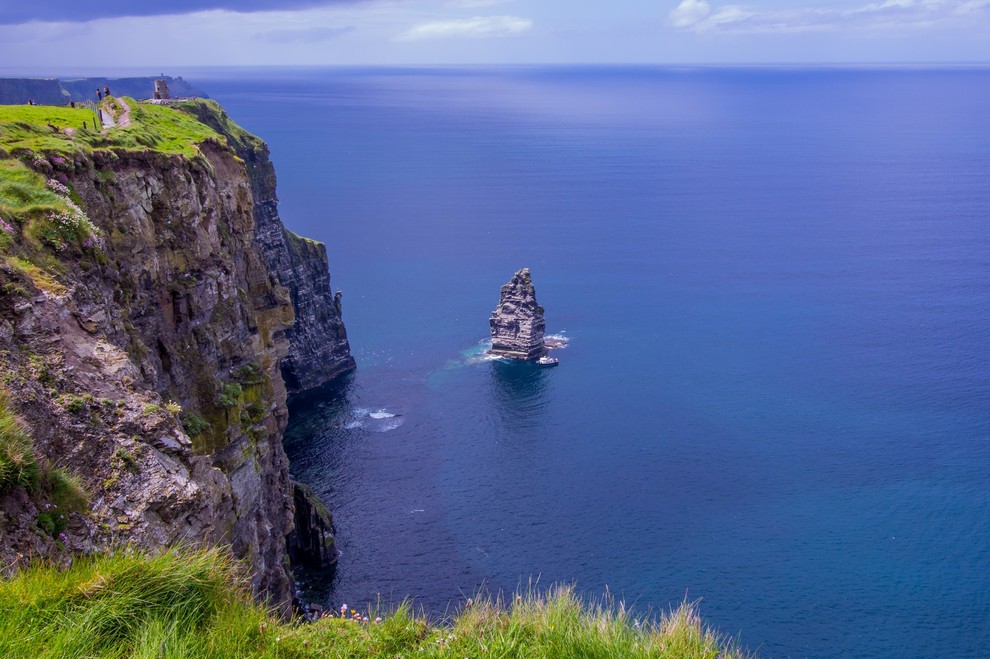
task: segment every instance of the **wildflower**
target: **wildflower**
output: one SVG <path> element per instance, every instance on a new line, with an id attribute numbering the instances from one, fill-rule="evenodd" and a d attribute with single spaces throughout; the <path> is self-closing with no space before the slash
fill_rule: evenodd
<path id="1" fill-rule="evenodd" d="M 380 617 L 376 617 L 374 622 L 376 623 L 374 624 L 379 624 L 382 622 L 382 618 Z"/>
<path id="2" fill-rule="evenodd" d="M 70 195 L 70 190 L 65 184 L 58 180 L 53 178 L 47 180 L 46 184 L 49 189 L 55 192 L 60 195 L 67 197 Z"/>
<path id="3" fill-rule="evenodd" d="M 58 537 L 63 543 L 68 541 L 68 539 L 65 533 L 59 533 Z"/>
<path id="4" fill-rule="evenodd" d="M 2 219 L 0 219 L 0 230 L 11 234 L 15 232 L 12 226 Z"/>

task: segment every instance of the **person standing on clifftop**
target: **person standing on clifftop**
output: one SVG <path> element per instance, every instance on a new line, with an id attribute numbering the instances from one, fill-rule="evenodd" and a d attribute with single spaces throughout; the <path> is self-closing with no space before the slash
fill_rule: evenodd
<path id="1" fill-rule="evenodd" d="M 106 86 L 104 88 L 104 96 L 108 98 L 110 97 L 110 93 L 109 88 L 110 87 Z"/>
<path id="2" fill-rule="evenodd" d="M 98 100 L 102 100 L 102 93 L 100 89 L 98 88 L 97 87 L 96 92 L 97 90 Z"/>

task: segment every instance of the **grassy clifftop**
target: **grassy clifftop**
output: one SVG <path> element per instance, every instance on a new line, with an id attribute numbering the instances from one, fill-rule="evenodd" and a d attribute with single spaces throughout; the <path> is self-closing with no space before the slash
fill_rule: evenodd
<path id="1" fill-rule="evenodd" d="M 156 557 L 130 553 L 77 560 L 71 569 L 35 568 L 0 584 L 0 656 L 198 657 L 495 657 L 544 658 L 571 657 L 741 657 L 747 654 L 702 626 L 695 607 L 687 603 L 654 621 L 638 619 L 621 607 L 583 604 L 567 587 L 546 594 L 526 594 L 507 605 L 487 598 L 468 602 L 450 619 L 437 625 L 413 614 L 409 603 L 389 611 L 371 609 L 336 612 L 310 624 L 282 623 L 249 599 L 225 553 L 218 550 L 191 552 L 172 550 Z"/>
<path id="2" fill-rule="evenodd" d="M 69 154 L 100 149 L 150 150 L 168 154 L 179 154 L 191 157 L 199 153 L 196 145 L 208 139 L 224 141 L 215 131 L 184 113 L 168 106 L 142 105 L 131 99 L 123 99 L 130 109 L 131 125 L 97 130 L 98 124 L 95 112 L 87 107 L 72 108 L 56 106 L 0 106 L 0 147 L 16 155 L 19 149 L 36 152 Z M 119 113 L 119 106 L 112 97 L 102 104 L 104 111 Z M 191 103 L 208 103 L 206 100 Z"/>
<path id="3" fill-rule="evenodd" d="M 131 99 L 123 99 L 129 109 L 129 125 L 97 130 L 97 117 L 92 109 L 54 106 L 0 106 L 0 221 L 0 252 L 21 235 L 29 245 L 45 244 L 60 251 L 69 246 L 92 245 L 97 233 L 83 212 L 66 175 L 75 169 L 77 156 L 98 151 L 113 152 L 150 152 L 194 158 L 200 155 L 199 145 L 207 141 L 226 144 L 226 138 L 186 113 L 167 106 L 141 105 Z M 119 115 L 123 108 L 115 98 L 103 101 L 103 111 Z M 217 105 L 208 101 L 197 101 L 190 104 Z"/>
<path id="4" fill-rule="evenodd" d="M 132 99 L 122 99 L 128 110 L 129 123 L 106 129 L 100 128 L 94 110 L 88 107 L 40 106 L 0 106 L 0 252 L 33 262 L 43 271 L 57 274 L 57 263 L 46 257 L 46 251 L 82 253 L 99 243 L 99 233 L 86 215 L 70 182 L 71 174 L 79 167 L 80 159 L 102 151 L 112 158 L 127 152 L 148 152 L 195 159 L 201 155 L 200 146 L 206 142 L 235 147 L 230 141 L 256 139 L 228 120 L 230 130 L 224 136 L 196 117 L 227 117 L 215 102 L 202 100 L 184 102 L 178 107 L 139 104 Z M 102 109 L 119 117 L 125 108 L 117 98 L 107 98 L 101 105 Z"/>

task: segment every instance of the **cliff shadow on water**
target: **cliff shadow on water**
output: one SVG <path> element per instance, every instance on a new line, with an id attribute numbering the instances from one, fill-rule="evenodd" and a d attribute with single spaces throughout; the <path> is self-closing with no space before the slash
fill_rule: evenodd
<path id="1" fill-rule="evenodd" d="M 313 440 L 328 429 L 341 426 L 351 414 L 352 406 L 350 392 L 354 386 L 354 372 L 349 372 L 314 389 L 292 395 L 288 398 L 289 422 L 284 435 L 284 445 L 297 469 L 291 469 L 296 488 L 296 528 L 305 532 L 297 538 L 289 538 L 290 557 L 296 544 L 299 548 L 299 558 L 292 560 L 298 595 L 307 601 L 326 601 L 333 587 L 337 573 L 339 551 L 335 545 L 332 515 L 323 502 L 328 492 L 320 491 L 321 486 L 299 471 L 299 467 L 315 463 L 313 452 L 319 450 Z"/>

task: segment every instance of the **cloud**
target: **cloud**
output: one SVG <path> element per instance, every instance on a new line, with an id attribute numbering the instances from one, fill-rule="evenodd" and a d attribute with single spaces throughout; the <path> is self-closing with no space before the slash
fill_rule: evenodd
<path id="1" fill-rule="evenodd" d="M 884 0 L 880 2 L 869 2 L 852 8 L 823 5 L 789 9 L 761 9 L 732 4 L 714 7 L 706 0 L 681 0 L 668 15 L 667 23 L 676 29 L 700 32 L 795 32 L 849 30 L 882 30 L 927 27 L 937 24 L 957 22 L 980 15 L 990 16 L 990 0 Z"/>
<path id="2" fill-rule="evenodd" d="M 504 37 L 516 35 L 530 30 L 534 23 L 529 19 L 511 16 L 491 16 L 489 17 L 475 17 L 468 19 L 460 19 L 423 23 L 412 27 L 396 37 L 396 41 L 416 41 L 438 39 L 471 39 Z"/>
<path id="3" fill-rule="evenodd" d="M 292 43 L 315 43 L 329 40 L 354 31 L 356 26 L 340 26 L 338 27 L 316 27 L 296 29 L 280 29 L 259 33 L 256 38 L 266 42 L 287 44 Z"/>
<path id="4" fill-rule="evenodd" d="M 459 8 L 480 8 L 507 4 L 515 0 L 451 0 L 446 3 L 446 7 Z"/>
<path id="5" fill-rule="evenodd" d="M 244 13 L 279 10 L 303 9 L 324 6 L 359 3 L 368 0 L 101 0 L 89 3 L 72 0 L 54 0 L 39 2 L 4 0 L 0 5 L 0 24 L 18 24 L 32 21 L 49 22 L 84 22 L 102 18 L 148 16 L 183 14 L 213 10 L 225 10 Z"/>
<path id="6" fill-rule="evenodd" d="M 988 10 L 990 7 L 990 0 L 969 0 L 959 4 L 954 13 L 957 15 L 964 15 Z"/>
<path id="7" fill-rule="evenodd" d="M 699 23 L 709 16 L 711 12 L 710 4 L 705 0 L 682 0 L 676 8 L 671 11 L 668 17 L 668 22 L 675 27 L 680 28 L 687 28 Z"/>

